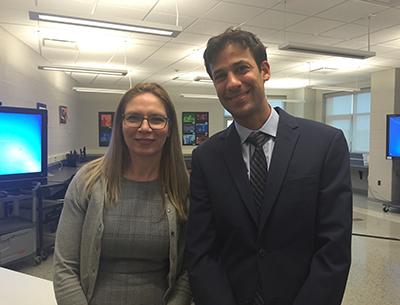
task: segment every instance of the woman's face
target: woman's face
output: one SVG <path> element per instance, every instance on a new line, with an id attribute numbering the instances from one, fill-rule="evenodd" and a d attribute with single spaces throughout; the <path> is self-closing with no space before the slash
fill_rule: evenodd
<path id="1" fill-rule="evenodd" d="M 122 126 L 123 136 L 131 157 L 150 158 L 161 158 L 162 150 L 167 138 L 170 133 L 166 110 L 163 103 L 158 97 L 151 93 L 143 93 L 136 96 L 129 101 L 125 108 Z"/>

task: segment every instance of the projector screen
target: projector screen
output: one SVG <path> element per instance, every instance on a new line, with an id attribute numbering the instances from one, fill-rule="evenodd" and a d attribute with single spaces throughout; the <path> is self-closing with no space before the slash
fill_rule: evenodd
<path id="1" fill-rule="evenodd" d="M 391 115 L 387 115 L 387 135 L 386 156 L 388 158 L 400 158 L 400 114 L 389 114 Z"/>

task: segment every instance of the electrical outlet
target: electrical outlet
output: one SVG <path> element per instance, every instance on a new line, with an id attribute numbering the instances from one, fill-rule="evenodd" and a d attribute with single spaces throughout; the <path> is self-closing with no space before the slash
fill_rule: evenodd
<path id="1" fill-rule="evenodd" d="M 377 180 L 377 185 L 380 186 L 381 184 L 381 180 Z"/>

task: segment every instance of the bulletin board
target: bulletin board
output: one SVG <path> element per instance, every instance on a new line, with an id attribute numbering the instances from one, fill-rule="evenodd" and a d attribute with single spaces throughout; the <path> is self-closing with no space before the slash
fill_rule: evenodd
<path id="1" fill-rule="evenodd" d="M 192 146 L 200 144 L 209 138 L 209 112 L 182 112 L 182 144 Z"/>
<path id="2" fill-rule="evenodd" d="M 111 139 L 112 131 L 113 120 L 114 112 L 99 112 L 98 115 L 98 119 L 99 139 L 99 146 L 102 147 L 107 147 L 109 144 Z"/>

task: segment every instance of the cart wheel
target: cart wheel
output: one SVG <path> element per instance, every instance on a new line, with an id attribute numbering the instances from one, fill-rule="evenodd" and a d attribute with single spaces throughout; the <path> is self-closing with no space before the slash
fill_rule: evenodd
<path id="1" fill-rule="evenodd" d="M 389 211 L 389 207 L 385 206 L 384 205 L 383 210 L 385 213 Z"/>
<path id="2" fill-rule="evenodd" d="M 48 255 L 47 251 L 43 250 L 40 251 L 40 256 L 42 260 L 47 260 L 48 256 Z"/>
<path id="3" fill-rule="evenodd" d="M 41 256 L 36 256 L 33 258 L 34 260 L 35 265 L 40 265 L 42 261 L 42 260 Z"/>

